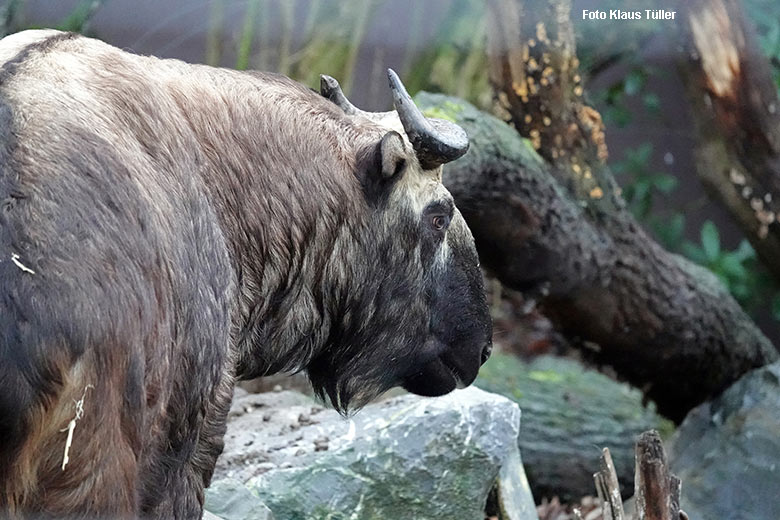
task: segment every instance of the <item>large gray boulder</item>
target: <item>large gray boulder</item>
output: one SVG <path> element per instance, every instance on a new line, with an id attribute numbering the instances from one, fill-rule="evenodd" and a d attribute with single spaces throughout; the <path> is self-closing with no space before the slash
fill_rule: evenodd
<path id="1" fill-rule="evenodd" d="M 276 520 L 318 519 L 433 519 L 483 520 L 487 496 L 501 474 L 499 489 L 504 509 L 512 510 L 512 520 L 537 519 L 536 513 L 517 449 L 521 413 L 516 404 L 502 397 L 470 387 L 439 398 L 422 398 L 406 394 L 369 406 L 348 420 L 299 394 L 289 392 L 243 395 L 235 399 L 228 428 L 225 451 L 218 464 L 215 483 L 207 493 L 207 510 L 214 501 L 211 495 L 228 478 L 241 482 L 272 511 Z"/>
<path id="2" fill-rule="evenodd" d="M 686 511 L 691 519 L 780 520 L 780 361 L 745 375 L 716 399 L 693 410 L 680 426 L 672 440 L 668 455 L 672 471 L 682 479 L 682 509 Z"/>
<path id="3" fill-rule="evenodd" d="M 227 478 L 214 482 L 210 487 L 206 495 L 205 511 L 203 520 L 275 520 L 271 511 L 263 504 L 261 500 L 240 482 L 233 479 Z"/>

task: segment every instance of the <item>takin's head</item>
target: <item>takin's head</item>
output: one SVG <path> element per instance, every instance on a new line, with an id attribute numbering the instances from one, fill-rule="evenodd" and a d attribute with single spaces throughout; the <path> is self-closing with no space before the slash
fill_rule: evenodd
<path id="1" fill-rule="evenodd" d="M 459 126 L 444 120 L 426 118 L 414 104 L 394 71 L 388 71 L 396 111 L 373 113 L 358 110 L 346 99 L 335 79 L 322 75 L 320 92 L 359 124 L 373 129 L 374 139 L 357 153 L 357 173 L 370 210 L 360 234 L 368 236 L 358 257 L 363 265 L 353 265 L 351 275 L 362 281 L 359 287 L 349 288 L 350 294 L 334 294 L 330 296 L 341 305 L 331 326 L 326 347 L 308 363 L 307 371 L 314 387 L 323 397 L 326 393 L 336 408 L 342 411 L 361 406 L 390 387 L 399 386 L 419 395 L 438 396 L 472 383 L 490 354 L 492 327 L 473 237 L 447 189 L 442 185 L 442 165 L 463 155 L 469 146 L 467 136 Z"/>

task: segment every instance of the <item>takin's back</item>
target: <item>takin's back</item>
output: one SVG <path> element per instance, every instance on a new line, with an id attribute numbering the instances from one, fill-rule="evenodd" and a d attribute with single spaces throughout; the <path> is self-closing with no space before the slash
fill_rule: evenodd
<path id="1" fill-rule="evenodd" d="M 162 473 L 160 458 L 196 459 L 200 468 L 177 478 L 190 489 L 202 489 L 220 450 L 224 421 L 219 419 L 232 391 L 234 316 L 246 311 L 235 293 L 237 265 L 246 254 L 261 268 L 266 255 L 289 256 L 291 232 L 274 223 L 288 218 L 287 207 L 235 220 L 246 193 L 266 193 L 261 184 L 275 182 L 291 206 L 308 198 L 321 170 L 305 167 L 314 160 L 342 181 L 328 180 L 326 194 L 358 188 L 330 143 L 321 139 L 298 146 L 303 153 L 291 154 L 305 127 L 317 132 L 311 113 L 334 140 L 354 138 L 352 126 L 341 123 L 338 109 L 318 95 L 281 76 L 242 73 L 129 54 L 98 41 L 54 31 L 26 31 L 0 42 L 0 319 L 0 509 L 44 505 L 68 512 L 96 485 L 105 491 L 92 499 L 95 512 L 134 511 L 138 502 L 147 514 L 195 510 L 198 504 L 170 504 L 172 480 Z M 83 412 L 73 433 L 71 458 L 90 461 L 89 465 L 73 463 L 63 472 L 67 434 L 60 430 L 74 417 L 74 402 L 83 402 Z M 254 250 L 237 251 L 226 230 L 237 235 L 266 234 L 268 239 Z M 143 490 L 134 485 L 139 473 L 145 474 Z M 347 196 L 326 197 L 344 204 Z M 263 231 L 277 227 L 280 237 Z M 193 417 L 196 410 L 214 410 Z"/>

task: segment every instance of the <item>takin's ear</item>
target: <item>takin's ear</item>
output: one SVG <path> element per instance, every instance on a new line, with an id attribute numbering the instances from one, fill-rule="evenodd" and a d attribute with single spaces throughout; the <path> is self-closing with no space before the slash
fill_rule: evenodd
<path id="1" fill-rule="evenodd" d="M 389 179 L 401 173 L 406 166 L 407 162 L 407 153 L 404 141 L 400 134 L 394 131 L 390 131 L 382 137 L 378 147 L 381 174 L 384 179 Z"/>

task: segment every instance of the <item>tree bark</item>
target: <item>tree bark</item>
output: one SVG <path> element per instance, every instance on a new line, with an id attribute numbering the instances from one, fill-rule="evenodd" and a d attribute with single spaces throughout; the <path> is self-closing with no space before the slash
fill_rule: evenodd
<path id="1" fill-rule="evenodd" d="M 543 311 L 596 362 L 610 366 L 656 402 L 661 413 L 679 422 L 691 408 L 719 393 L 748 370 L 768 363 L 777 358 L 777 352 L 711 272 L 663 249 L 649 237 L 622 206 L 610 211 L 588 205 L 586 200 L 576 198 L 555 179 L 562 173 L 537 154 L 530 142 L 505 123 L 456 98 L 422 93 L 415 99 L 428 114 L 450 118 L 462 126 L 470 136 L 470 152 L 446 168 L 443 179 L 474 234 L 481 261 L 505 285 L 539 299 Z"/>
<path id="2" fill-rule="evenodd" d="M 551 166 L 556 180 L 593 213 L 612 213 L 624 206 L 619 189 L 606 165 L 608 154 L 602 121 L 599 113 L 584 102 L 582 80 L 575 51 L 574 32 L 570 18 L 571 0 L 554 0 L 546 3 L 546 7 L 535 4 L 533 9 L 523 10 L 524 2 L 516 0 L 490 0 L 487 13 L 489 22 L 488 43 L 490 78 L 506 120 L 514 126 L 520 134 L 529 139 L 533 147 Z"/>
<path id="3" fill-rule="evenodd" d="M 603 520 L 624 520 L 625 516 L 620 492 L 618 479 L 609 449 L 603 447 L 600 462 L 600 471 L 594 474 L 594 481 L 596 485 L 597 493 L 602 505 L 602 514 Z"/>
<path id="4" fill-rule="evenodd" d="M 458 101 L 450 99 L 450 117 L 463 126 L 471 137 L 471 152 L 446 168 L 445 181 L 474 233 L 481 260 L 507 286 L 538 296 L 542 309 L 568 337 L 590 352 L 596 362 L 612 365 L 619 374 L 643 390 L 663 414 L 679 422 L 691 408 L 720 392 L 747 371 L 776 359 L 778 353 L 711 273 L 663 249 L 645 232 L 628 211 L 606 163 L 607 151 L 600 114 L 584 103 L 570 19 L 570 0 L 551 0 L 545 8 L 523 9 L 523 1 L 493 0 L 489 4 L 489 48 L 492 81 L 506 118 L 517 130 Z M 447 112 L 447 104 L 439 97 L 438 108 Z"/>
<path id="5" fill-rule="evenodd" d="M 738 2 L 734 0 L 694 0 L 681 3 L 683 18 L 680 34 L 683 51 L 680 57 L 679 69 L 689 95 L 691 111 L 697 136 L 695 154 L 697 173 L 708 191 L 728 209 L 743 230 L 766 267 L 780 281 L 780 225 L 778 219 L 780 208 L 780 104 L 776 87 L 772 80 L 768 62 L 759 49 Z"/>
<path id="6" fill-rule="evenodd" d="M 649 431 L 642 434 L 636 444 L 636 471 L 634 496 L 636 508 L 636 518 L 647 520 L 680 520 L 684 518 L 679 508 L 681 488 L 681 482 L 679 478 L 669 472 L 664 449 L 659 434 L 654 431 Z"/>
<path id="7" fill-rule="evenodd" d="M 642 433 L 636 443 L 635 454 L 635 464 L 636 468 L 634 496 L 635 512 L 633 518 L 641 520 L 687 520 L 687 515 L 680 509 L 681 479 L 670 473 L 667 465 L 665 452 L 658 432 L 651 430 Z M 594 479 L 601 504 L 603 520 L 622 520 L 624 515 L 623 505 L 619 491 L 618 480 L 608 447 L 602 450 L 600 471 L 594 474 Z"/>

